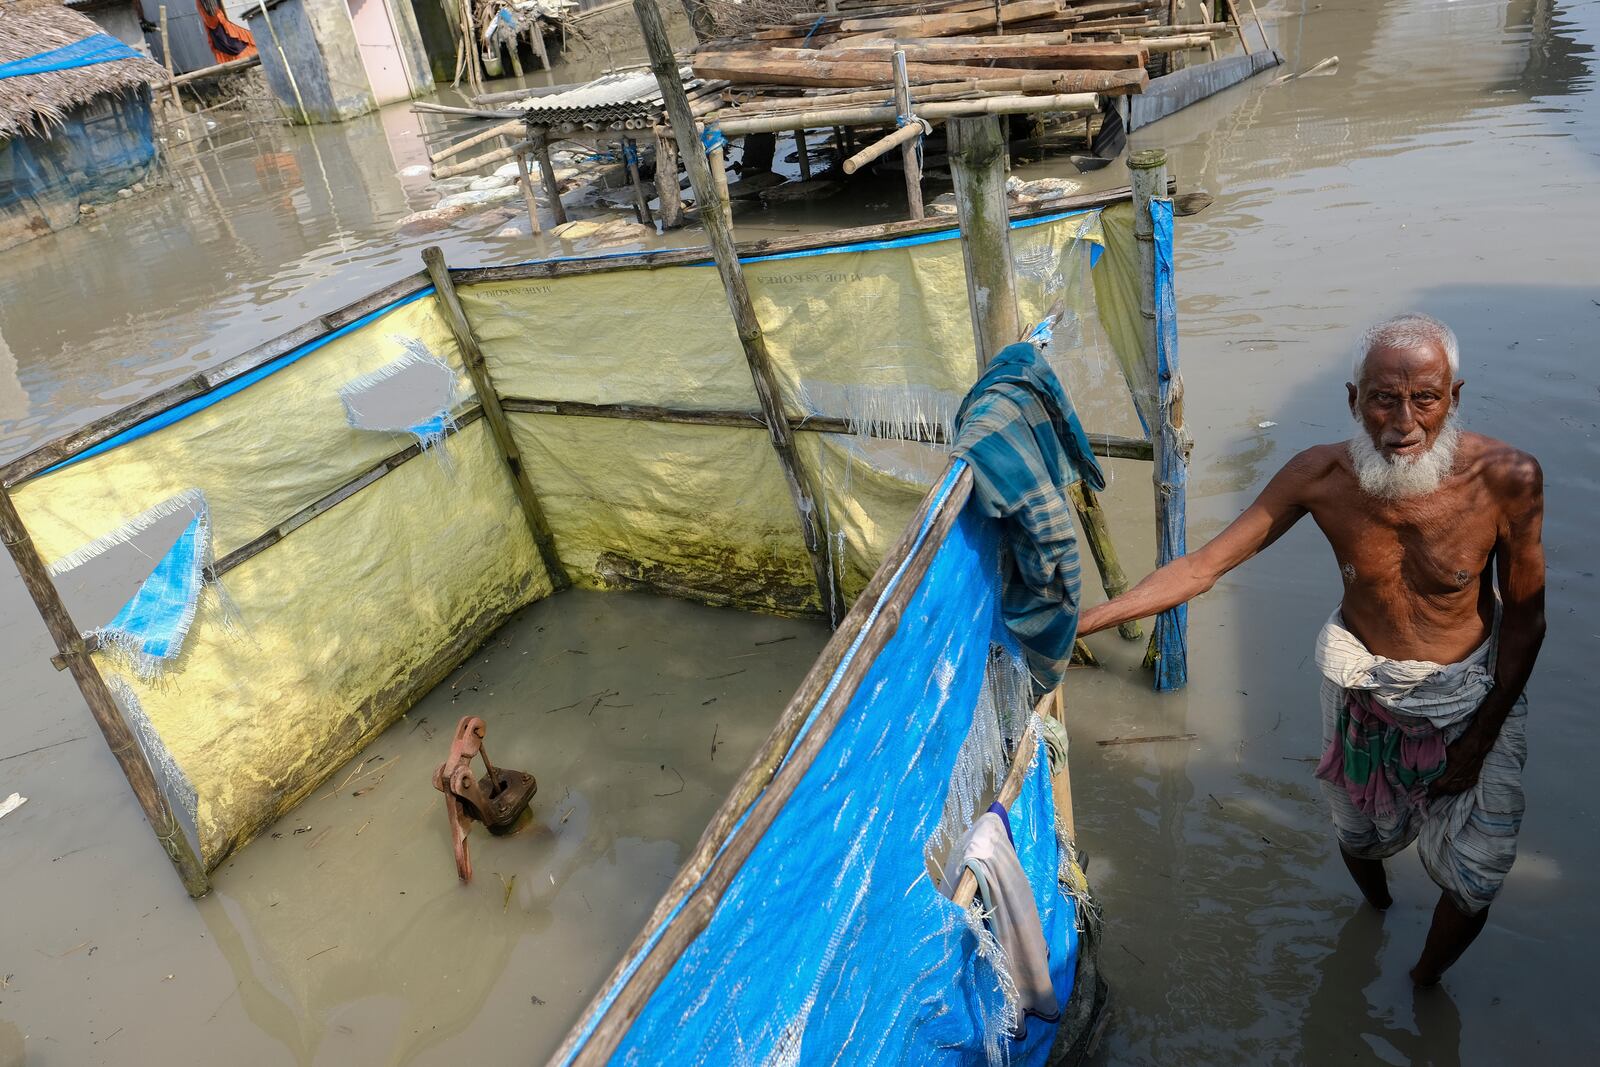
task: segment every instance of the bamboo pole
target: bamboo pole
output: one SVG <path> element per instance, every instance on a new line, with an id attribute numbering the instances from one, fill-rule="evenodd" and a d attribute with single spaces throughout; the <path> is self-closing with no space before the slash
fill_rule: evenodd
<path id="1" fill-rule="evenodd" d="M 258 54 L 245 59 L 231 61 L 199 69 L 175 76 L 172 80 L 174 86 L 180 86 L 198 80 L 212 76 L 249 68 L 260 63 L 260 58 Z M 165 38 L 162 45 L 165 51 L 166 45 Z M 171 67 L 169 62 L 168 66 L 170 74 Z"/>
<path id="2" fill-rule="evenodd" d="M 1165 150 L 1152 149 L 1135 152 L 1129 159 L 1134 195 L 1134 233 L 1139 254 L 1141 338 L 1142 357 L 1158 383 L 1157 421 L 1152 430 L 1158 568 L 1184 554 L 1187 468 L 1187 436 L 1183 427 L 1182 382 L 1178 372 L 1176 351 L 1167 351 L 1160 341 L 1161 329 L 1156 292 L 1156 255 L 1152 202 L 1167 192 Z M 1186 608 L 1182 605 L 1158 615 L 1144 662 L 1156 670 L 1155 687 L 1162 692 L 1186 685 Z"/>
<path id="3" fill-rule="evenodd" d="M 913 115 L 908 123 L 865 147 L 845 161 L 843 168 L 845 174 L 852 175 L 870 163 L 893 150 L 910 144 L 914 153 L 914 143 L 924 132 L 922 121 Z M 920 199 L 916 192 L 912 192 L 908 181 L 908 193 L 914 202 Z M 922 216 L 919 211 L 911 217 L 918 218 Z"/>
<path id="4" fill-rule="evenodd" d="M 1079 520 L 1080 529 L 1088 543 L 1102 580 L 1102 586 L 1108 599 L 1113 599 L 1129 589 L 1129 581 L 1121 565 L 1118 553 L 1110 531 L 1108 519 L 1095 491 L 1080 481 L 1068 486 L 1068 494 Z M 1126 640 L 1138 640 L 1142 633 L 1139 620 L 1132 620 L 1119 626 L 1119 632 Z"/>
<path id="5" fill-rule="evenodd" d="M 654 226 L 654 219 L 648 204 L 648 197 L 645 192 L 639 166 L 637 143 L 631 138 L 624 137 L 621 141 L 625 164 L 631 183 L 634 196 L 637 218 L 641 225 Z"/>
<path id="6" fill-rule="evenodd" d="M 1271 44 L 1266 34 L 1258 13 L 1254 0 L 1248 0 L 1249 7 L 1254 21 L 1261 36 L 1264 48 L 1271 49 Z"/>
<path id="7" fill-rule="evenodd" d="M 310 126 L 311 122 L 296 78 L 271 19 L 265 0 L 261 0 L 258 9 L 268 30 L 290 86 L 301 118 L 301 125 Z"/>
<path id="8" fill-rule="evenodd" d="M 1038 742 L 1036 730 L 1030 719 L 1011 757 L 1011 764 L 996 797 L 997 802 L 1009 809 L 1019 796 L 1026 772 L 1036 755 Z M 964 909 L 972 904 L 978 888 L 976 876 L 970 868 L 964 868 L 950 897 L 956 905 Z M 1046 702 L 1050 701 L 1054 691 L 1043 698 L 1035 710 L 1042 714 L 1047 711 Z"/>
<path id="9" fill-rule="evenodd" d="M 1064 828 L 1067 839 L 1076 844 L 1075 820 L 1070 773 L 1070 745 L 1069 751 L 1064 753 L 1060 766 L 1054 769 L 1052 775 L 1052 790 L 1058 825 Z M 1067 729 L 1066 686 L 1062 684 L 1053 689 L 1051 713 L 1065 734 Z"/>
<path id="10" fill-rule="evenodd" d="M 796 147 L 800 178 L 804 181 L 809 181 L 812 175 L 805 129 L 801 128 L 794 131 L 794 140 Z"/>
<path id="11" fill-rule="evenodd" d="M 914 220 L 925 216 L 922 186 L 922 171 L 919 140 L 921 132 L 901 143 L 903 168 L 908 200 L 908 217 Z M 924 132 L 928 129 L 926 123 L 912 113 L 911 98 L 905 52 L 898 49 L 893 53 L 894 97 L 897 119 L 908 128 L 914 125 Z"/>
<path id="12" fill-rule="evenodd" d="M 946 125 L 955 190 L 978 368 L 980 373 L 1003 347 L 1017 340 L 1022 333 L 1012 268 L 1002 140 L 999 121 L 993 117 L 956 119 Z"/>
<path id="13" fill-rule="evenodd" d="M 684 218 L 678 167 L 679 163 L 677 144 L 670 130 L 657 124 L 652 127 L 656 148 L 656 182 L 662 228 L 675 229 L 683 226 Z"/>
<path id="14" fill-rule="evenodd" d="M 707 210 L 725 213 L 731 212 L 731 200 L 727 175 L 726 142 L 717 145 L 706 155 L 712 180 L 713 200 L 706 202 L 712 206 L 701 209 L 702 219 Z"/>
<path id="15" fill-rule="evenodd" d="M 496 138 L 520 132 L 523 127 L 523 122 L 519 119 L 505 122 L 452 144 L 431 155 L 430 162 L 437 163 L 457 155 L 466 150 Z"/>
<path id="16" fill-rule="evenodd" d="M 510 159 L 514 154 L 512 146 L 504 146 L 498 149 L 473 157 L 460 163 L 439 167 L 434 167 L 431 172 L 436 180 L 478 170 L 490 165 Z"/>
<path id="17" fill-rule="evenodd" d="M 1237 36 L 1243 50 L 1246 55 L 1252 54 L 1252 50 L 1244 34 L 1242 23 L 1233 0 L 1225 0 L 1227 8 L 1231 16 L 1233 28 Z"/>
<path id="18" fill-rule="evenodd" d="M 84 643 L 83 635 L 71 618 L 8 492 L 0 489 L 0 534 L 22 579 L 110 749 L 134 793 L 149 824 L 177 870 L 188 894 L 197 898 L 206 894 L 210 887 L 205 869 L 178 823 L 150 765 Z"/>
<path id="19" fill-rule="evenodd" d="M 540 168 L 541 182 L 544 188 L 551 207 L 554 223 L 558 225 L 565 224 L 568 220 L 564 205 L 561 200 L 560 191 L 549 152 L 548 131 L 544 129 L 537 129 L 530 138 L 535 156 Z"/>
<path id="20" fill-rule="evenodd" d="M 538 213 L 535 193 L 531 181 L 525 151 L 518 151 L 515 156 L 519 175 L 519 183 L 525 203 L 530 224 L 531 235 L 539 235 L 542 231 Z"/>
<path id="21" fill-rule="evenodd" d="M 163 62 L 169 78 L 168 86 L 172 104 L 179 120 L 183 122 L 183 110 L 176 80 L 169 35 L 167 9 L 165 4 L 159 6 L 159 30 L 163 53 Z"/>
<path id="22" fill-rule="evenodd" d="M 552 534 L 525 468 L 479 345 L 465 314 L 439 247 L 431 246 L 423 250 L 423 259 L 440 304 L 460 350 L 467 371 L 477 393 L 488 425 L 511 475 L 515 492 L 537 548 L 556 590 L 570 586 L 570 580 L 559 557 Z"/>
<path id="23" fill-rule="evenodd" d="M 851 127 L 881 125 L 895 121 L 898 113 L 892 102 L 881 105 L 737 117 L 707 120 L 712 125 L 728 137 L 831 125 L 848 131 Z M 1041 96 L 1001 95 L 975 99 L 922 102 L 917 105 L 917 114 L 930 121 L 972 116 L 1018 113 L 1086 111 L 1097 108 L 1097 97 L 1091 93 L 1068 93 Z"/>
<path id="24" fill-rule="evenodd" d="M 635 11 L 672 126 L 684 153 L 700 210 L 699 216 L 709 241 L 766 421 L 770 440 L 785 474 L 825 611 L 836 626 L 845 611 L 836 571 L 828 559 L 811 479 L 800 463 L 792 431 L 784 415 L 780 389 L 771 364 L 763 331 L 754 309 L 733 238 L 731 220 L 713 189 L 713 179 L 680 78 L 678 67 L 656 0 L 634 0 Z"/>

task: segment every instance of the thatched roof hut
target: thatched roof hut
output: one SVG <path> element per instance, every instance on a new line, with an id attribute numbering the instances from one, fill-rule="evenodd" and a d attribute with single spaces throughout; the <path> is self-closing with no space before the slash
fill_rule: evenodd
<path id="1" fill-rule="evenodd" d="M 122 92 L 148 83 L 163 84 L 167 78 L 166 70 L 146 57 L 131 57 L 49 72 L 21 75 L 0 80 L 0 140 L 22 134 L 45 134 L 64 125 L 70 110 L 106 92 Z M 0 64 L 27 59 L 102 32 L 90 18 L 66 9 L 58 0 L 0 0 Z"/>

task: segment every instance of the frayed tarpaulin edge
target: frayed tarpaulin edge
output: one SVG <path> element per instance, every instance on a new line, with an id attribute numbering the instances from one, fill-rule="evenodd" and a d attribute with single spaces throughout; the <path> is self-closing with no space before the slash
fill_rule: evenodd
<path id="1" fill-rule="evenodd" d="M 208 510 L 202 490 L 188 488 L 125 522 L 113 531 L 93 540 L 50 564 L 47 569 L 50 577 L 58 577 L 98 557 L 111 549 L 127 543 L 160 521 L 187 509 L 198 518 Z"/>
<path id="2" fill-rule="evenodd" d="M 127 680 L 117 675 L 110 675 L 107 684 L 140 746 L 148 763 L 161 778 L 166 792 L 188 817 L 190 825 L 184 829 L 193 836 L 198 834 L 198 795 L 196 789 L 170 752 L 149 718 L 137 694 Z"/>
<path id="3" fill-rule="evenodd" d="M 457 371 L 444 360 L 433 354 L 419 338 L 396 334 L 389 338 L 406 350 L 400 357 L 345 383 L 338 391 L 348 424 L 355 429 L 372 432 L 410 433 L 424 451 L 434 451 L 444 465 L 449 466 L 448 455 L 437 445 L 459 428 L 452 410 L 460 403 L 462 395 Z M 357 395 L 416 366 L 432 366 L 446 373 L 448 384 L 442 402 L 425 420 L 407 427 L 380 426 L 363 424 L 364 414 L 357 405 Z"/>
<path id="4" fill-rule="evenodd" d="M 798 387 L 796 400 L 808 413 L 817 414 L 827 411 L 840 411 L 852 433 L 877 438 L 927 442 L 954 440 L 955 417 L 964 396 L 926 384 L 863 384 L 801 381 Z"/>

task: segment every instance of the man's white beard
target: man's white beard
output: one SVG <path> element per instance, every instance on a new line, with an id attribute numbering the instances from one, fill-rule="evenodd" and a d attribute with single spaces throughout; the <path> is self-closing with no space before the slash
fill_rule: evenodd
<path id="1" fill-rule="evenodd" d="M 1453 468 L 1460 432 L 1455 415 L 1453 411 L 1447 418 L 1430 449 L 1419 455 L 1389 457 L 1380 452 L 1364 429 L 1349 440 L 1347 444 L 1361 489 L 1370 495 L 1387 500 L 1427 495 L 1437 490 Z"/>

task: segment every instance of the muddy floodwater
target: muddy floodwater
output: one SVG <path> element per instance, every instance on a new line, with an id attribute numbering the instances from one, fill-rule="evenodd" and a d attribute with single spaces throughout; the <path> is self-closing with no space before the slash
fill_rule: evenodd
<path id="1" fill-rule="evenodd" d="M 1396 905 L 1383 917 L 1361 906 L 1337 857 L 1311 769 L 1320 745 L 1312 638 L 1340 595 L 1333 558 L 1309 522 L 1191 606 L 1189 688 L 1156 697 L 1134 646 L 1109 633 L 1091 639 L 1107 666 L 1070 675 L 1072 774 L 1079 836 L 1107 922 L 1102 956 L 1116 1011 L 1097 1062 L 1147 1064 L 1586 1062 L 1600 1037 L 1591 973 L 1600 939 L 1592 899 L 1600 866 L 1592 793 L 1600 632 L 1594 527 L 1600 519 L 1600 366 L 1592 352 L 1600 324 L 1600 106 L 1593 81 L 1600 3 L 1395 1 L 1260 6 L 1291 72 L 1338 55 L 1338 72 L 1277 85 L 1271 73 L 1135 134 L 1134 146 L 1166 146 L 1183 189 L 1208 189 L 1216 203 L 1178 228 L 1181 347 L 1192 454 L 1189 544 L 1216 534 L 1297 449 L 1350 435 L 1344 395 L 1352 337 L 1368 321 L 1414 307 L 1445 318 L 1461 336 L 1464 422 L 1536 453 L 1546 472 L 1550 631 L 1530 689 L 1527 810 L 1517 863 L 1480 939 L 1439 989 L 1414 994 L 1407 980 L 1437 894 L 1412 850 L 1390 864 Z M 0 1064 L 368 1064 L 535 1061 L 548 1051 L 628 940 L 825 638 L 821 627 L 639 597 L 570 593 L 534 607 L 313 797 L 216 873 L 214 893 L 198 905 L 184 897 L 69 680 L 49 667 L 49 641 L 7 564 L 0 576 L 0 796 L 17 790 L 30 800 L 0 823 Z M 0 452 L 8 455 L 418 269 L 420 246 L 441 242 L 453 264 L 500 262 L 568 252 L 558 241 L 492 237 L 491 223 L 396 239 L 393 223 L 434 200 L 405 170 L 426 160 L 425 128 L 402 107 L 331 130 L 266 132 L 207 158 L 209 186 L 152 192 L 91 222 L 0 256 Z M 475 883 L 457 888 L 430 774 L 458 714 L 485 712 L 492 756 L 540 777 L 534 824 L 508 840 L 474 832 Z M 1128 571 L 1142 575 L 1153 557 L 1148 466 L 1116 461 L 1106 499 Z M 893 218 L 902 205 L 892 182 L 860 202 L 744 211 L 739 232 L 753 235 Z M 1090 427 L 1129 432 L 1133 416 L 1106 354 L 1087 353 L 1070 383 Z M 1193 741 L 1099 747 L 1104 738 L 1191 733 Z M 1023 177 L 1076 176 L 1057 160 L 1023 168 Z M 1126 181 L 1117 164 L 1082 180 L 1092 189 Z"/>

